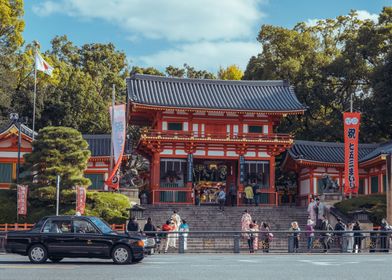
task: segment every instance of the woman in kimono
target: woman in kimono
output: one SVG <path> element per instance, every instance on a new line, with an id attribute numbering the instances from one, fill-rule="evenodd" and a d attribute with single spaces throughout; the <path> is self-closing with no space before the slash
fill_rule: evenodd
<path id="1" fill-rule="evenodd" d="M 241 221 L 241 231 L 244 232 L 248 231 L 249 230 L 249 226 L 252 222 L 252 218 L 250 214 L 249 215 L 248 210 L 245 210 L 242 216 Z M 247 238 L 247 235 L 245 234 L 242 235 L 244 236 L 242 237 Z"/>

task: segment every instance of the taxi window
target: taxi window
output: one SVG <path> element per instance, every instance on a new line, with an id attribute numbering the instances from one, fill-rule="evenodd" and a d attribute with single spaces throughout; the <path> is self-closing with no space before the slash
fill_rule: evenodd
<path id="1" fill-rule="evenodd" d="M 83 220 L 74 220 L 73 224 L 74 226 L 74 233 L 85 234 L 94 234 L 99 233 L 96 229 L 89 221 Z"/>
<path id="2" fill-rule="evenodd" d="M 71 221 L 64 220 L 60 220 L 48 219 L 42 231 L 44 233 L 72 233 L 71 228 Z"/>

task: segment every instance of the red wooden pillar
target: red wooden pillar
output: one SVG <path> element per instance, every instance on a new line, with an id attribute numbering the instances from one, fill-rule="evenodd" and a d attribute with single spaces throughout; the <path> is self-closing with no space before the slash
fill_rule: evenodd
<path id="1" fill-rule="evenodd" d="M 271 156 L 270 161 L 270 180 L 269 178 L 270 191 L 273 191 L 275 187 L 275 156 Z"/>
<path id="2" fill-rule="evenodd" d="M 151 184 L 152 200 L 152 204 L 155 204 L 155 194 L 158 189 L 159 189 L 160 179 L 160 158 L 159 151 L 157 151 L 153 153 L 152 163 L 151 174 Z"/>

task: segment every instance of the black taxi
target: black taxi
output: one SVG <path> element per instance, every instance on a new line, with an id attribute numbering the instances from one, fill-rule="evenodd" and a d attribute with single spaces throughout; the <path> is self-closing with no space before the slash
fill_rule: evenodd
<path id="1" fill-rule="evenodd" d="M 32 263 L 44 263 L 48 259 L 54 262 L 58 262 L 65 258 L 94 258 L 111 259 L 117 264 L 128 264 L 134 262 L 140 262 L 144 257 L 144 243 L 141 237 L 124 234 L 113 231 L 109 225 L 104 221 L 97 217 L 89 216 L 49 216 L 40 220 L 31 230 L 25 231 L 15 231 L 6 233 L 5 248 L 7 253 L 14 253 L 28 256 Z"/>

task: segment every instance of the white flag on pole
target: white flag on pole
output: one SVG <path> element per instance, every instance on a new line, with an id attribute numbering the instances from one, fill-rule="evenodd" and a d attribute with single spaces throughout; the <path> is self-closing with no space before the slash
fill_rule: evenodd
<path id="1" fill-rule="evenodd" d="M 36 69 L 43 72 L 48 75 L 51 76 L 52 76 L 52 71 L 53 73 L 54 68 L 47 63 L 37 51 L 35 58 L 35 61 Z"/>

